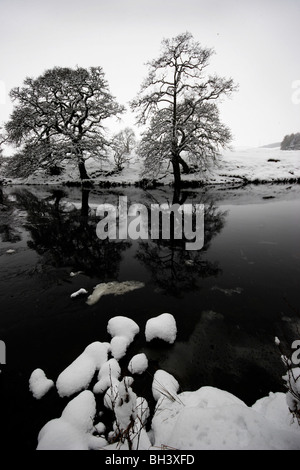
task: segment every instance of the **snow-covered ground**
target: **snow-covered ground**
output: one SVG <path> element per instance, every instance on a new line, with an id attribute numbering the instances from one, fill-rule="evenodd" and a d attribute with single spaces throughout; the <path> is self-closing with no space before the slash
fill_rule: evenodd
<path id="1" fill-rule="evenodd" d="M 145 332 L 140 332 L 139 326 L 130 318 L 119 316 L 110 319 L 106 329 L 112 337 L 111 343 L 96 342 L 88 345 L 81 355 L 60 374 L 56 382 L 57 393 L 61 396 L 67 396 L 71 399 L 60 416 L 46 423 L 39 432 L 37 450 L 146 450 L 154 452 L 160 450 L 280 450 L 300 450 L 300 429 L 298 423 L 294 421 L 287 404 L 287 395 L 281 392 L 273 393 L 261 398 L 251 407 L 230 393 L 207 385 L 195 391 L 187 391 L 179 393 L 180 385 L 174 376 L 161 369 L 155 372 L 152 383 L 152 394 L 157 404 L 151 417 L 147 399 L 137 396 L 134 390 L 134 379 L 136 374 L 141 375 L 147 370 L 148 362 L 145 353 L 137 354 L 129 360 L 128 375 L 121 377 L 121 370 L 115 352 L 114 340 L 120 341 L 123 336 L 132 342 L 136 334 L 145 334 L 145 339 L 154 338 L 170 342 L 170 323 L 173 329 L 171 335 L 174 340 L 175 318 L 170 314 L 162 314 L 148 320 Z M 30 389 L 35 399 L 40 399 L 54 385 L 40 368 L 32 372 L 30 379 Z M 106 429 L 101 417 L 105 408 L 113 411 L 115 419 L 110 429 Z M 98 373 L 98 383 L 90 390 L 94 373 Z M 101 396 L 103 405 L 101 411 L 97 404 Z"/>
<path id="2" fill-rule="evenodd" d="M 192 182 L 195 181 L 202 181 L 208 184 L 221 184 L 234 182 L 239 183 L 244 181 L 251 182 L 266 182 L 295 181 L 300 178 L 300 150 L 290 151 L 281 151 L 280 148 L 236 148 L 232 150 L 224 151 L 220 157 L 218 165 L 210 170 L 201 174 L 197 173 L 188 174 L 182 176 L 183 180 Z M 143 161 L 135 154 L 133 154 L 131 160 L 120 173 L 111 174 L 114 169 L 114 165 L 112 161 L 101 162 L 93 159 L 87 160 L 86 165 L 88 173 L 93 181 L 100 184 L 105 182 L 109 182 L 118 184 L 133 185 L 138 182 L 143 178 Z M 41 172 L 24 179 L 5 179 L 4 182 L 8 182 L 16 184 L 42 184 L 47 183 L 56 185 L 69 182 L 79 182 L 79 174 L 76 165 L 70 163 L 65 166 L 64 172 L 59 176 L 50 176 L 41 171 Z M 165 184 L 170 184 L 173 180 L 171 168 L 166 166 L 166 175 L 158 175 L 158 181 Z"/>

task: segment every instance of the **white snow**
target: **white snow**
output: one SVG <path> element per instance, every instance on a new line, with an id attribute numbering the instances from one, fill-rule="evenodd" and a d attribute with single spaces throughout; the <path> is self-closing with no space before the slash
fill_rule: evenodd
<path id="1" fill-rule="evenodd" d="M 47 378 L 43 370 L 39 368 L 36 368 L 32 373 L 29 380 L 29 388 L 35 398 L 38 399 L 42 398 L 54 385 L 53 381 Z"/>
<path id="2" fill-rule="evenodd" d="M 280 345 L 280 341 L 278 337 L 275 337 L 275 341 L 274 339 L 276 345 L 279 346 Z"/>
<path id="3" fill-rule="evenodd" d="M 167 372 L 163 370 L 157 370 L 153 377 L 152 390 L 153 397 L 157 402 L 161 398 L 167 397 L 171 399 L 172 397 L 176 396 L 179 389 L 179 384 L 177 380 L 173 376 Z"/>
<path id="4" fill-rule="evenodd" d="M 147 321 L 145 331 L 146 341 L 150 341 L 155 338 L 158 338 L 165 341 L 169 343 L 174 343 L 177 333 L 177 328 L 175 318 L 170 313 L 164 313 L 156 317 L 152 318 Z"/>
<path id="5" fill-rule="evenodd" d="M 86 289 L 82 288 L 79 289 L 79 290 L 73 293 L 72 293 L 70 297 L 73 298 L 75 298 L 81 295 L 85 295 L 89 293 L 88 292 Z"/>
<path id="6" fill-rule="evenodd" d="M 290 393 L 272 392 L 258 400 L 253 406 L 248 406 L 241 400 L 232 394 L 211 386 L 203 386 L 197 390 L 179 393 L 180 385 L 177 379 L 165 370 L 160 369 L 155 372 L 152 383 L 152 395 L 156 402 L 155 410 L 151 414 L 147 401 L 144 397 L 137 396 L 133 388 L 134 380 L 131 376 L 121 377 L 120 365 L 115 357 L 108 358 L 109 354 L 114 355 L 110 343 L 95 342 L 90 344 L 74 362 L 61 373 L 57 381 L 57 388 L 61 396 L 68 396 L 76 392 L 80 393 L 69 402 L 59 418 L 50 421 L 40 430 L 37 449 L 57 450 L 86 450 L 91 449 L 114 450 L 146 450 L 173 449 L 186 451 L 195 450 L 300 450 L 300 428 L 289 409 L 296 404 Z M 133 340 L 139 329 L 138 325 L 130 318 L 118 316 L 109 320 L 107 329 L 113 340 L 123 338 L 127 343 Z M 115 413 L 111 429 L 105 429 L 104 423 L 96 421 L 96 415 L 101 416 L 102 412 L 97 411 L 94 393 L 103 393 L 103 406 Z M 147 357 L 141 353 L 133 356 L 129 362 L 128 369 L 130 373 L 140 373 L 146 369 Z M 297 394 L 300 388 L 298 381 L 300 374 L 300 368 L 294 368 L 292 376 L 286 375 L 285 379 Z M 38 370 L 31 375 L 32 384 L 45 381 L 44 371 Z M 92 378 L 98 369 L 98 381 L 92 391 L 83 389 L 88 387 Z M 155 318 L 165 334 L 166 322 L 159 317 Z M 175 319 L 169 313 L 167 317 L 173 327 Z M 156 332 L 150 323 L 150 335 Z M 150 423 L 150 429 L 146 432 L 145 423 Z"/>
<path id="7" fill-rule="evenodd" d="M 279 148 L 234 148 L 231 150 L 223 151 L 218 161 L 218 166 L 212 168 L 208 171 L 199 174 L 193 173 L 182 175 L 182 179 L 188 181 L 200 180 L 210 184 L 220 184 L 236 182 L 241 182 L 246 179 L 248 182 L 259 181 L 267 182 L 288 180 L 292 178 L 300 178 L 300 150 L 295 150 L 283 151 Z M 134 183 L 139 182 L 143 176 L 143 160 L 137 156 L 128 163 L 121 172 L 108 176 L 105 172 L 111 172 L 111 169 L 114 165 L 113 160 L 109 159 L 105 162 L 99 163 L 99 160 L 91 158 L 86 163 L 87 172 L 95 183 L 108 182 L 134 185 Z M 14 184 L 59 184 L 71 181 L 75 181 L 80 182 L 78 168 L 72 162 L 65 164 L 65 171 L 59 176 L 54 176 L 50 177 L 46 172 L 40 171 L 26 178 L 20 178 L 8 179 Z M 166 161 L 163 173 L 156 175 L 159 181 L 167 185 L 174 180 L 172 172 Z M 100 167 L 104 172 L 99 176 L 93 176 L 93 173 L 98 171 Z M 64 210 L 72 209 L 71 205 L 70 207 L 64 207 Z"/>
<path id="8" fill-rule="evenodd" d="M 184 392 L 178 395 L 174 401 L 170 400 L 166 397 L 160 398 L 152 423 L 155 440 L 154 445 L 158 447 L 168 446 L 181 450 L 270 450 L 290 449 L 300 450 L 300 429 L 294 429 L 282 420 L 282 412 L 285 402 L 285 394 L 279 392 L 276 396 L 277 405 L 273 409 L 274 413 L 271 420 L 268 415 L 268 405 L 275 397 L 266 398 L 256 406 L 248 407 L 243 402 L 227 392 L 211 387 L 203 387 L 194 392 Z M 285 419 L 288 413 L 287 407 L 285 413 Z M 279 407 L 280 413 L 276 415 Z M 256 411 L 260 408 L 260 412 Z"/>
<path id="9" fill-rule="evenodd" d="M 127 281 L 121 282 L 113 281 L 106 283 L 101 283 L 96 286 L 95 287 L 92 294 L 88 297 L 87 304 L 89 305 L 93 305 L 98 302 L 100 298 L 104 295 L 122 295 L 128 292 L 144 287 L 144 283 L 137 281 Z"/>
<path id="10" fill-rule="evenodd" d="M 99 371 L 98 376 L 98 382 L 94 385 L 93 390 L 94 393 L 104 393 L 112 384 L 112 378 L 118 380 L 121 373 L 121 369 L 118 362 L 114 357 L 103 364 Z"/>
<path id="11" fill-rule="evenodd" d="M 38 443 L 37 450 L 85 450 L 102 448 L 107 443 L 105 439 L 91 435 L 94 429 L 93 422 L 96 412 L 96 405 L 94 396 L 92 392 L 87 390 L 82 392 L 72 400 L 68 404 L 63 411 L 60 418 L 49 421 L 41 430 L 38 436 Z"/>
<path id="12" fill-rule="evenodd" d="M 94 342 L 87 347 L 82 354 L 75 359 L 59 376 L 56 382 L 56 386 L 59 394 L 61 397 L 65 396 L 69 396 L 82 390 L 87 389 L 96 371 L 107 361 L 107 357 L 110 346 L 109 343 Z"/>
<path id="13" fill-rule="evenodd" d="M 133 356 L 128 365 L 128 370 L 133 374 L 142 374 L 148 367 L 148 361 L 147 356 L 143 353 L 141 353 L 134 356 Z"/>
<path id="14" fill-rule="evenodd" d="M 83 274 L 83 271 L 79 271 L 75 272 L 70 272 L 70 277 L 74 277 L 80 275 L 78 274 Z"/>
<path id="15" fill-rule="evenodd" d="M 133 320 L 123 316 L 116 316 L 109 320 L 107 327 L 107 332 L 113 337 L 110 344 L 111 348 L 111 352 L 114 358 L 118 360 L 124 356 L 128 347 L 134 339 L 135 335 L 139 333 L 140 330 L 139 327 Z"/>

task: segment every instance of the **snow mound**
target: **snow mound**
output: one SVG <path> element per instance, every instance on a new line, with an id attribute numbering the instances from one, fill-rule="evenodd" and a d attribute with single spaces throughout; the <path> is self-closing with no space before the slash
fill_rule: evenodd
<path id="1" fill-rule="evenodd" d="M 107 361 L 108 352 L 110 348 L 109 343 L 94 342 L 87 347 L 82 354 L 75 359 L 59 376 L 56 382 L 56 386 L 59 394 L 61 397 L 68 396 L 81 391 L 87 389 L 96 371 L 100 369 L 103 364 Z"/>
<path id="2" fill-rule="evenodd" d="M 38 368 L 33 371 L 30 377 L 29 382 L 29 388 L 35 398 L 38 399 L 42 398 L 54 385 L 53 381 L 47 378 L 43 370 Z"/>
<path id="3" fill-rule="evenodd" d="M 126 353 L 128 347 L 134 339 L 135 335 L 139 333 L 140 330 L 139 327 L 133 320 L 123 316 L 116 316 L 109 320 L 107 327 L 108 332 L 112 337 L 111 344 L 111 353 L 115 359 L 119 359 L 123 357 Z"/>
<path id="4" fill-rule="evenodd" d="M 97 394 L 98 393 L 104 393 L 112 384 L 112 379 L 118 380 L 121 373 L 121 369 L 118 362 L 114 357 L 103 364 L 99 371 L 98 376 L 98 382 L 94 385 L 93 392 Z"/>
<path id="5" fill-rule="evenodd" d="M 152 318 L 147 321 L 145 331 L 146 341 L 148 342 L 155 338 L 158 338 L 172 344 L 175 340 L 177 335 L 177 329 L 176 322 L 172 314 L 164 313 L 156 317 Z"/>
<path id="6" fill-rule="evenodd" d="M 133 374 L 142 374 L 148 367 L 148 361 L 147 356 L 143 353 L 141 353 L 134 356 L 133 356 L 128 365 L 128 370 Z"/>
<path id="7" fill-rule="evenodd" d="M 300 443 L 299 434 L 274 417 L 270 421 L 267 410 L 270 405 L 270 399 L 265 398 L 263 403 L 250 407 L 233 395 L 227 392 L 211 387 L 203 387 L 194 392 L 184 392 L 170 399 L 160 396 L 152 422 L 152 428 L 155 438 L 154 446 L 169 446 L 181 450 L 269 450 L 300 449 Z M 276 399 L 282 411 L 285 401 L 285 394 L 277 394 Z M 263 409 L 266 413 L 258 412 L 258 408 Z"/>
<path id="8" fill-rule="evenodd" d="M 107 444 L 106 440 L 100 437 L 93 436 L 92 433 L 94 429 L 93 422 L 96 412 L 96 405 L 94 396 L 92 392 L 85 390 L 72 400 L 68 404 L 63 411 L 60 418 L 51 420 L 43 427 L 39 433 L 37 450 L 80 450 L 99 449 Z"/>
<path id="9" fill-rule="evenodd" d="M 154 375 L 153 379 L 152 388 L 152 393 L 155 400 L 157 401 L 161 398 L 167 397 L 172 401 L 174 396 L 176 396 L 179 389 L 179 384 L 177 380 L 173 376 L 167 372 L 163 370 L 157 370 Z"/>
<path id="10" fill-rule="evenodd" d="M 121 369 L 116 357 L 108 358 L 108 354 L 119 356 L 125 353 L 128 346 L 139 331 L 138 325 L 132 319 L 122 316 L 117 316 L 108 321 L 107 330 L 112 337 L 111 344 L 96 342 L 89 344 L 80 356 L 61 373 L 56 383 L 60 397 L 79 392 L 67 405 L 59 418 L 49 421 L 41 430 L 38 436 L 38 450 L 87 450 L 91 449 L 120 450 L 154 450 L 170 448 L 180 450 L 300 450 L 300 428 L 289 409 L 293 404 L 291 393 L 299 390 L 300 367 L 293 369 L 293 382 L 290 376 L 284 377 L 291 387 L 288 393 L 271 393 L 257 401 L 252 407 L 248 407 L 244 402 L 231 393 L 209 386 L 202 387 L 195 391 L 179 392 L 179 384 L 175 377 L 166 371 L 160 369 L 155 372 L 152 384 L 152 393 L 156 403 L 154 413 L 150 412 L 147 401 L 142 397 L 138 397 L 132 387 L 134 381 L 133 377 L 125 376 L 120 381 Z M 176 323 L 171 314 L 163 314 L 148 321 L 146 327 L 146 338 L 159 337 L 171 343 L 176 336 Z M 103 405 L 114 413 L 113 429 L 108 431 L 107 441 L 102 435 L 105 430 L 104 424 L 95 420 L 97 411 L 94 393 L 103 393 Z M 35 369 L 30 378 L 30 388 L 37 397 L 43 394 L 52 381 L 48 380 L 41 369 Z M 148 364 L 147 356 L 142 353 L 132 357 L 128 365 L 129 372 L 138 374 L 145 370 Z M 97 370 L 99 379 L 92 391 L 86 390 Z M 145 423 L 151 415 L 151 429 L 146 431 Z"/>

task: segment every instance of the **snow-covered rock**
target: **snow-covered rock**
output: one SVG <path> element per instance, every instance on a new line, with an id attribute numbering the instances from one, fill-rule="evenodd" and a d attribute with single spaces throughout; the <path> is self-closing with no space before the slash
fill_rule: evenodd
<path id="1" fill-rule="evenodd" d="M 134 356 L 133 356 L 128 365 L 128 370 L 133 374 L 142 374 L 148 367 L 148 361 L 147 356 L 143 353 L 141 353 Z"/>
<path id="2" fill-rule="evenodd" d="M 33 371 L 30 377 L 29 382 L 29 388 L 35 398 L 38 399 L 42 398 L 54 385 L 53 381 L 47 378 L 43 370 L 38 368 Z"/>
<path id="3" fill-rule="evenodd" d="M 177 335 L 177 328 L 175 318 L 170 313 L 164 313 L 156 317 L 152 318 L 147 321 L 145 331 L 146 341 L 150 341 L 155 338 L 161 339 L 169 343 L 174 343 Z"/>
<path id="4" fill-rule="evenodd" d="M 87 389 L 96 371 L 100 369 L 103 364 L 107 361 L 107 357 L 110 347 L 109 343 L 94 342 L 87 347 L 82 354 L 75 359 L 59 376 L 56 382 L 56 386 L 59 394 L 61 397 L 65 396 L 69 396 L 80 391 Z"/>
<path id="5" fill-rule="evenodd" d="M 43 427 L 39 433 L 37 450 L 79 450 L 100 449 L 104 447 L 107 443 L 105 439 L 101 437 L 97 437 L 92 434 L 94 430 L 93 422 L 96 412 L 96 405 L 94 396 L 92 392 L 87 390 L 82 392 L 72 400 L 68 404 L 63 411 L 61 417 L 50 421 Z"/>

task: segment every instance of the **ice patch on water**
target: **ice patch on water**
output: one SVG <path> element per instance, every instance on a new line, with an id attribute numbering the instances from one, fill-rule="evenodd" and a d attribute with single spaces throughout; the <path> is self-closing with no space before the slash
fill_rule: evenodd
<path id="1" fill-rule="evenodd" d="M 121 282 L 113 281 L 111 282 L 98 284 L 94 289 L 93 293 L 88 297 L 87 302 L 88 305 L 92 305 L 98 302 L 100 298 L 104 295 L 122 295 L 130 291 L 136 290 L 144 287 L 144 283 L 137 281 L 127 281 Z"/>

